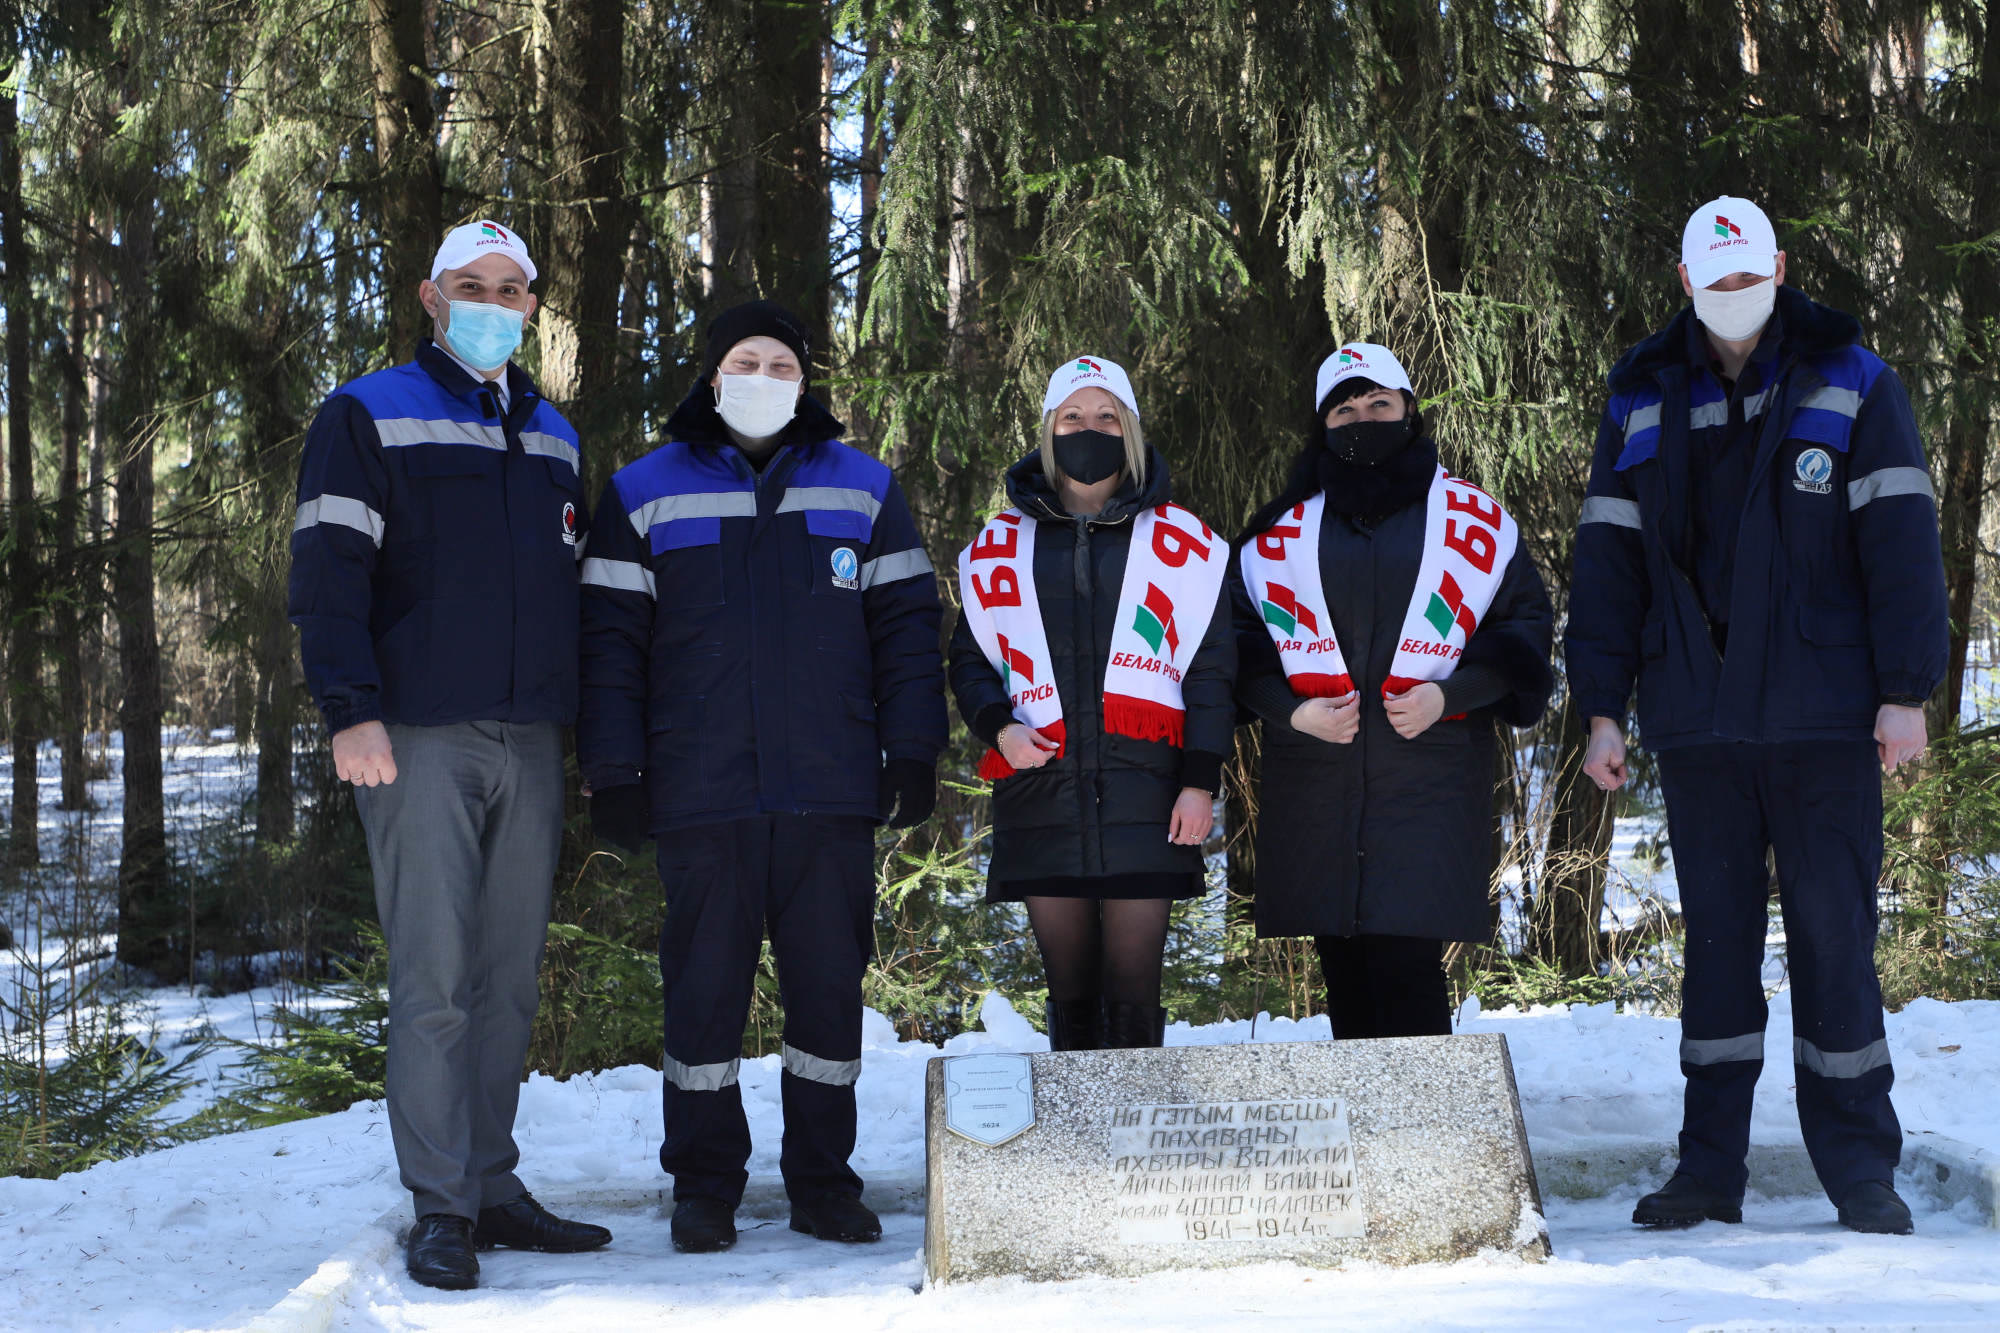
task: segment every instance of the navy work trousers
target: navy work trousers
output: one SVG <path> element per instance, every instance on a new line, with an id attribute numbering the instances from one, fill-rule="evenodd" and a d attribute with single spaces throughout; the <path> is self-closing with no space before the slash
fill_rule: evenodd
<path id="1" fill-rule="evenodd" d="M 1863 740 L 1766 744 L 1717 743 L 1661 751 L 1658 759 L 1686 928 L 1681 1064 L 1687 1080 L 1680 1168 L 1716 1188 L 1741 1195 L 1747 1181 L 1746 1163 L 1754 1087 L 1762 1068 L 1767 1012 L 1761 976 L 1770 890 L 1766 850 L 1775 855 L 1795 1031 L 1793 1054 L 1801 1131 L 1818 1176 L 1836 1202 L 1857 1182 L 1890 1179 L 1900 1158 L 1901 1132 L 1889 1095 L 1893 1081 L 1874 955 L 1877 926 L 1876 888 L 1883 852 L 1881 781 L 1875 746 Z"/>
<path id="2" fill-rule="evenodd" d="M 784 1131 L 780 1167 L 793 1200 L 829 1193 L 861 1194 L 861 1181 L 848 1164 L 856 1136 L 855 1082 L 860 1071 L 863 974 L 873 949 L 873 820 L 842 816 L 767 815 L 676 830 L 661 837 L 657 861 L 668 907 L 659 945 L 665 1008 L 662 1168 L 673 1175 L 675 1198 L 706 1197 L 739 1204 L 752 1145 L 736 1076 L 764 935 L 769 932 L 784 1011 L 781 1088 Z"/>

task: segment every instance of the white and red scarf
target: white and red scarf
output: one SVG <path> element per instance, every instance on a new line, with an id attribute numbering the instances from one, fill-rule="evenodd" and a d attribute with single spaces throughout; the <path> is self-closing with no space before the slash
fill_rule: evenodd
<path id="1" fill-rule="evenodd" d="M 1389 673 L 1381 688 L 1384 698 L 1402 694 L 1415 684 L 1449 677 L 1498 590 L 1519 541 L 1518 525 L 1486 492 L 1466 481 L 1449 475 L 1440 467 L 1428 490 L 1423 557 Z M 1321 492 L 1300 504 L 1239 550 L 1240 567 L 1251 599 L 1277 647 L 1289 684 L 1298 697 L 1339 697 L 1354 689 L 1353 678 L 1334 634 L 1321 577 L 1318 551 L 1326 497 Z"/>
<path id="2" fill-rule="evenodd" d="M 1103 717 L 1106 731 L 1139 739 L 1183 744 L 1185 711 L 1181 684 L 1211 621 L 1227 568 L 1227 546 L 1192 512 L 1170 504 L 1146 510 L 1135 519 L 1104 678 Z M 995 516 L 960 554 L 958 564 L 962 612 L 983 654 L 1000 671 L 1016 719 L 1058 742 L 1064 742 L 1063 704 L 1054 682 L 1049 648 L 1033 577 L 1036 523 L 1012 508 Z M 996 751 L 990 749 L 978 768 L 981 778 L 996 779 L 1012 775 L 1015 769 Z"/>

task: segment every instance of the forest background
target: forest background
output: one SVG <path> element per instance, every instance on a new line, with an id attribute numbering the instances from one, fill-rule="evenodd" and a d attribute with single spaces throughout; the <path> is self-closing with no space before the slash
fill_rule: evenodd
<path id="1" fill-rule="evenodd" d="M 134 979 L 238 987 L 276 975 L 333 989 L 337 1021 L 290 1013 L 256 1114 L 332 1107 L 379 1087 L 381 955 L 360 832 L 303 686 L 283 602 L 299 445 L 319 401 L 344 380 L 407 358 L 426 325 L 415 292 L 445 227 L 485 215 L 523 232 L 541 268 L 541 308 L 522 360 L 583 434 L 586 493 L 646 449 L 693 378 L 707 316 L 754 293 L 793 305 L 816 330 L 817 384 L 855 443 L 896 466 L 940 571 L 996 504 L 1002 468 L 1032 446 L 1042 377 L 1063 358 L 1097 352 L 1127 365 L 1183 501 L 1228 533 L 1273 489 L 1311 424 L 1304 386 L 1336 339 L 1386 342 L 1409 364 L 1449 464 L 1505 499 L 1560 609 L 1606 370 L 1683 302 L 1672 265 L 1688 210 L 1720 192 L 1758 199 L 1776 222 L 1795 286 L 1855 315 L 1913 392 L 1938 486 L 1952 617 L 1951 674 L 1929 707 L 1934 749 L 1916 775 L 1892 783 L 1883 960 L 1891 998 L 2000 996 L 2000 909 L 1986 858 L 2000 848 L 1993 737 L 1976 687 L 1994 639 L 1994 424 L 2000 389 L 2000 0 L 1487 0 L 1471 5 L 1400 0 L 842 0 L 0 0 L 0 295 L 5 331 L 4 717 L 11 755 L 54 744 L 68 810 L 122 750 L 122 839 L 115 877 L 38 838 L 33 764 L 13 765 L 0 940 L 36 914 L 36 992 L 0 1013 L 0 1116 L 53 1142 L 51 1070 L 93 1048 L 88 1011 Z M 1493 998 L 1674 1001 L 1678 930 L 1671 904 L 1605 921 L 1611 821 L 1658 801 L 1649 780 L 1612 799 L 1578 777 L 1583 728 L 1560 694 L 1542 725 L 1511 737 L 1495 799 L 1495 942 L 1453 951 L 1458 984 Z M 956 721 L 939 817 L 880 846 L 882 905 L 869 999 L 911 1037 L 959 1030 L 992 985 L 1038 1009 L 1036 961 L 1018 916 L 979 904 L 979 836 L 987 817 L 971 742 Z M 657 1057 L 657 889 L 648 866 L 598 853 L 575 794 L 532 1064 L 555 1073 Z M 1311 948 L 1250 938 L 1256 735 L 1246 728 L 1227 781 L 1212 898 L 1180 913 L 1167 998 L 1178 1018 L 1316 1010 Z M 162 791 L 162 732 L 228 727 L 257 753 L 254 796 L 195 846 L 170 843 Z M 767 968 L 746 1050 L 774 1042 L 775 988 Z M 109 1036 L 99 1062 L 113 1084 L 147 1061 Z"/>

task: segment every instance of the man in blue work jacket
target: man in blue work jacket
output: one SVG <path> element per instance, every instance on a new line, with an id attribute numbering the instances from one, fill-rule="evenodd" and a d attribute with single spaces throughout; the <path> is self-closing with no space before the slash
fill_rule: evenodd
<path id="1" fill-rule="evenodd" d="M 1901 1146 L 1874 954 L 1882 838 L 1881 775 L 1916 757 L 1927 743 L 1922 704 L 1946 670 L 1947 613 L 1934 494 L 1916 425 L 1899 377 L 1861 343 L 1857 321 L 1784 287 L 1785 260 L 1766 215 L 1748 200 L 1724 196 L 1698 208 L 1683 232 L 1681 278 L 1693 306 L 1621 359 L 1613 373 L 1577 538 L 1566 651 L 1569 685 L 1591 728 L 1584 769 L 1605 791 L 1627 780 L 1623 718 L 1636 680 L 1639 728 L 1658 761 L 1686 929 L 1680 1062 L 1687 1081 L 1678 1170 L 1664 1188 L 1639 1200 L 1634 1222 L 1664 1228 L 1740 1219 L 1753 1092 L 1764 1059 L 1767 850 L 1775 855 L 1794 1022 L 1793 1058 L 1801 1129 L 1817 1173 L 1844 1224 L 1859 1231 L 1908 1234 L 1911 1214 L 1891 1185 Z"/>
<path id="2" fill-rule="evenodd" d="M 307 436 L 300 472 L 289 598 L 308 682 L 330 733 L 337 774 L 353 786 L 373 865 L 378 909 L 390 956 L 386 1091 L 392 1143 L 418 1218 L 406 1241 L 406 1267 L 417 1282 L 451 1290 L 477 1286 L 476 1248 L 591 1250 L 611 1240 L 604 1228 L 554 1218 L 537 1204 L 514 1171 L 520 1156 L 512 1135 L 563 821 L 563 729 L 576 715 L 577 563 L 588 522 L 579 488 L 577 434 L 510 359 L 535 308 L 533 263 L 517 235 L 488 220 L 452 230 L 416 294 L 435 323 L 413 361 L 345 384 L 325 402 Z"/>
<path id="3" fill-rule="evenodd" d="M 946 738 L 937 582 L 900 489 L 887 466 L 838 441 L 841 427 L 809 391 L 810 347 L 803 325 L 782 307 L 760 300 L 725 311 L 710 326 L 703 374 L 666 424 L 670 442 L 613 475 L 603 492 L 583 580 L 582 703 L 576 735 L 598 836 L 631 849 L 655 834 L 667 909 L 659 951 L 665 992 L 663 1168 L 674 1176 L 673 1243 L 686 1252 L 728 1248 L 751 1146 L 736 1075 L 762 940 L 768 928 L 784 1006 L 781 1167 L 796 1229 L 830 1241 L 874 1241 L 881 1233 L 848 1160 L 855 1143 L 864 968 L 872 952 L 874 827 L 920 823 L 935 804 L 935 760 Z"/>

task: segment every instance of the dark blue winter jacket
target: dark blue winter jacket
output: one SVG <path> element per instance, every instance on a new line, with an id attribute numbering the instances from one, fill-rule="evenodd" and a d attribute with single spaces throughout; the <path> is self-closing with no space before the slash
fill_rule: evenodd
<path id="1" fill-rule="evenodd" d="M 837 440 L 841 426 L 808 394 L 761 473 L 728 440 L 706 384 L 700 384 L 666 423 L 671 442 L 615 473 L 605 488 L 583 572 L 582 697 L 576 742 L 584 779 L 597 791 L 645 779 L 653 832 L 765 813 L 879 816 L 878 784 L 884 756 L 934 763 L 946 737 L 937 581 L 900 489 L 887 466 Z"/>
<path id="2" fill-rule="evenodd" d="M 506 368 L 510 404 L 503 415 L 496 394 L 425 338 L 414 361 L 351 381 L 328 398 L 308 432 L 301 464 L 289 591 L 289 614 L 300 631 L 304 673 L 330 733 L 376 719 L 417 726 L 474 720 L 570 723 L 577 701 L 578 560 L 588 525 L 580 489 L 578 435 L 516 366 Z"/>
<path id="3" fill-rule="evenodd" d="M 1772 379 L 1758 388 L 1747 379 L 1733 409 L 1755 426 L 1740 436 L 1753 449 L 1730 580 L 1726 649 L 1720 652 L 1693 579 L 1690 456 L 1708 456 L 1694 432 L 1729 430 L 1733 403 L 1706 363 L 1693 363 L 1692 309 L 1626 355 L 1613 370 L 1577 539 L 1565 645 L 1568 682 L 1579 714 L 1622 720 L 1636 680 L 1643 741 L 1653 750 L 1723 738 L 1760 742 L 1870 738 L 1880 703 L 1924 698 L 1944 675 L 1947 651 L 1946 601 L 1933 488 L 1915 421 L 1898 376 L 1858 342 L 1860 328 L 1852 318 L 1781 287 L 1776 308 L 1782 331 Z"/>

